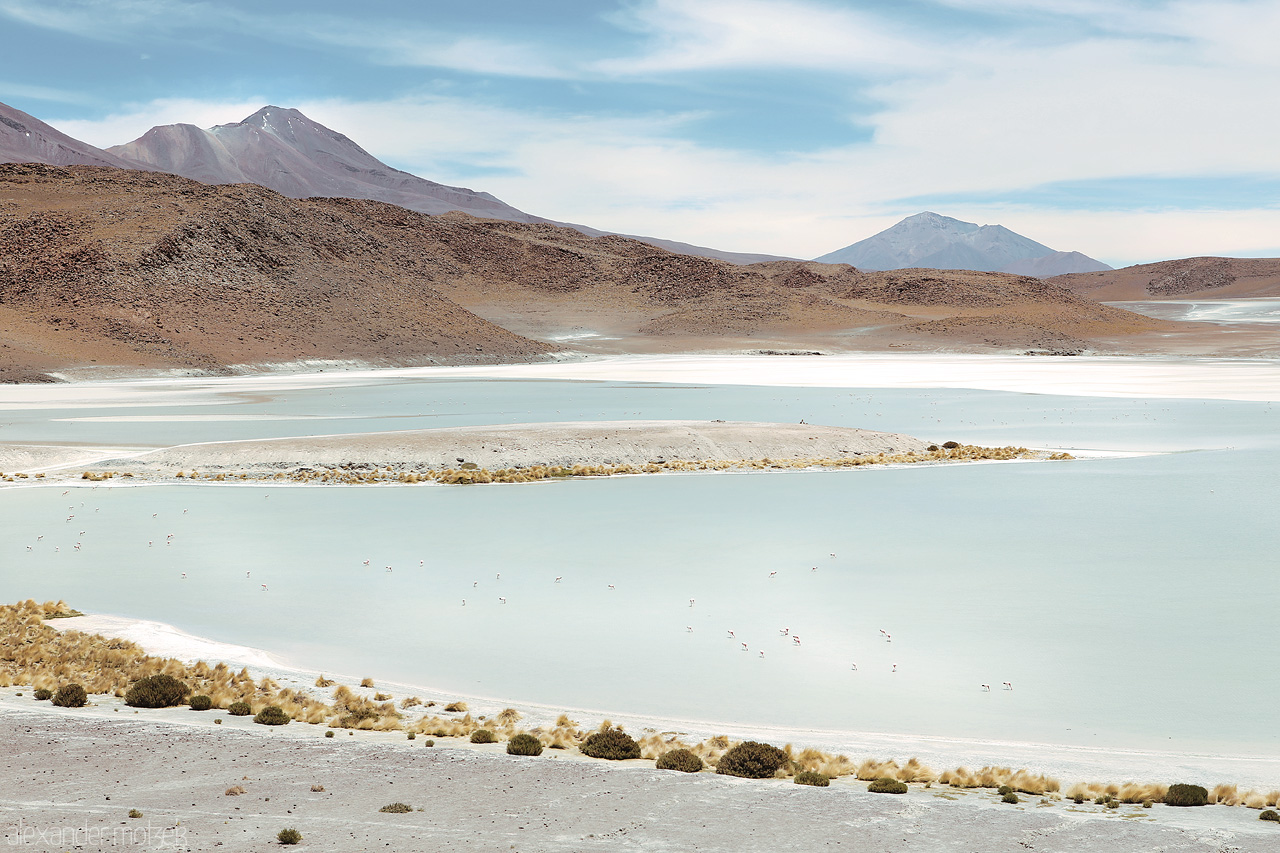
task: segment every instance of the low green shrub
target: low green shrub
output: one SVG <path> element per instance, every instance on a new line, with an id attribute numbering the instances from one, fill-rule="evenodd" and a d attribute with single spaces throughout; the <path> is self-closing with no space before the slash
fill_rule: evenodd
<path id="1" fill-rule="evenodd" d="M 1002 796 L 1003 796 L 1015 791 L 1012 787 L 1008 785 L 1002 785 L 997 788 L 997 793 Z"/>
<path id="2" fill-rule="evenodd" d="M 386 813 L 392 813 L 399 814 L 412 812 L 413 808 L 409 805 L 400 802 L 396 802 L 384 806 L 378 810 L 381 812 Z"/>
<path id="3" fill-rule="evenodd" d="M 424 746 L 429 747 L 434 747 L 436 742 L 432 739 L 428 739 L 424 742 Z"/>
<path id="4" fill-rule="evenodd" d="M 33 690 L 33 697 L 38 701 L 46 701 L 51 699 L 53 695 L 52 690 L 41 688 Z"/>
<path id="5" fill-rule="evenodd" d="M 131 809 L 128 813 L 128 817 L 135 819 L 140 818 L 144 816 L 140 810 L 136 809 Z"/>
<path id="6" fill-rule="evenodd" d="M 249 716 L 252 712 L 250 705 L 241 701 L 230 703 L 227 709 L 228 713 L 234 716 Z"/>
<path id="7" fill-rule="evenodd" d="M 1020 799 L 1017 794 L 1017 793 L 1012 790 L 1003 794 L 1001 798 L 1003 803 L 1016 804 L 1020 802 Z"/>
<path id="8" fill-rule="evenodd" d="M 1280 814 L 1271 809 L 1266 809 L 1259 813 L 1259 819 L 1263 821 L 1280 822 Z"/>
<path id="9" fill-rule="evenodd" d="M 411 731 L 407 733 L 407 738 L 408 740 L 412 740 L 416 739 L 416 733 Z"/>
<path id="10" fill-rule="evenodd" d="M 611 728 L 594 732 L 587 737 L 579 748 L 582 753 L 591 757 L 610 760 L 621 760 L 641 758 L 641 749 L 637 742 L 620 729 Z"/>
<path id="11" fill-rule="evenodd" d="M 506 752 L 511 755 L 534 756 L 540 755 L 543 750 L 543 746 L 540 740 L 535 736 L 524 731 L 515 735 L 507 742 Z"/>
<path id="12" fill-rule="evenodd" d="M 277 840 L 280 844 L 287 845 L 291 845 L 299 843 L 303 837 L 301 833 L 297 829 L 291 828 L 286 828 L 279 831 L 277 835 Z"/>
<path id="13" fill-rule="evenodd" d="M 801 771 L 796 773 L 793 780 L 795 784 L 806 785 L 820 787 L 827 787 L 831 784 L 829 777 L 822 773 L 811 771 Z"/>
<path id="14" fill-rule="evenodd" d="M 1154 801 L 1150 799 L 1144 799 L 1141 804 L 1142 808 L 1149 809 L 1153 807 Z"/>
<path id="15" fill-rule="evenodd" d="M 335 735 L 334 731 L 332 729 L 325 731 L 324 737 L 329 738 L 333 738 Z"/>
<path id="16" fill-rule="evenodd" d="M 498 738 L 492 730 L 486 729 L 478 729 L 471 734 L 470 738 L 470 742 L 474 744 L 488 744 L 497 742 Z"/>
<path id="17" fill-rule="evenodd" d="M 687 749 L 680 748 L 666 752 L 659 756 L 656 762 L 656 769 L 693 773 L 700 772 L 704 766 L 702 759 Z"/>
<path id="18" fill-rule="evenodd" d="M 258 724 L 273 726 L 287 725 L 291 720 L 291 717 L 278 706 L 271 705 L 264 708 L 254 717 L 254 722 Z"/>
<path id="19" fill-rule="evenodd" d="M 1204 806 L 1208 804 L 1208 790 L 1202 786 L 1190 784 L 1172 784 L 1163 799 L 1165 805 L 1180 807 Z"/>
<path id="20" fill-rule="evenodd" d="M 891 777 L 882 777 L 868 784 L 868 791 L 875 793 L 903 794 L 907 792 L 908 788 L 906 784 Z"/>
<path id="21" fill-rule="evenodd" d="M 125 694 L 125 704 L 133 707 L 150 708 L 164 708 L 180 705 L 189 693 L 189 688 L 181 681 L 168 675 L 162 674 L 138 679 Z"/>
<path id="22" fill-rule="evenodd" d="M 57 692 L 52 699 L 52 705 L 63 707 L 83 707 L 88 701 L 86 692 L 81 685 L 72 683 L 60 686 Z"/>
<path id="23" fill-rule="evenodd" d="M 759 779 L 774 777 L 777 771 L 788 764 L 789 758 L 784 751 L 774 746 L 753 741 L 744 741 L 727 751 L 716 764 L 716 774 Z"/>
<path id="24" fill-rule="evenodd" d="M 196 695 L 191 698 L 190 703 L 191 710 L 196 711 L 206 711 L 212 709 L 212 701 L 210 697 L 206 695 Z"/>

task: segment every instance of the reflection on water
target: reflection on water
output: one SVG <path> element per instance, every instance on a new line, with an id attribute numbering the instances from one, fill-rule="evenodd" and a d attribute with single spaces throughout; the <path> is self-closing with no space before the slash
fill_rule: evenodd
<path id="1" fill-rule="evenodd" d="M 93 408 L 5 413 L 0 438 L 155 442 L 528 420 L 689 417 L 836 423 L 991 443 L 1192 451 L 1126 459 L 825 472 L 673 475 L 491 487 L 93 487 L 0 489 L 0 578 L 7 597 L 65 598 L 80 609 L 170 622 L 191 633 L 272 650 L 302 665 L 527 701 L 747 723 L 1191 750 L 1212 744 L 1280 755 L 1272 720 L 1280 686 L 1267 672 L 1266 652 L 1276 641 L 1274 555 L 1280 548 L 1273 489 L 1280 480 L 1280 418 L 1272 404 L 1046 397 L 993 392 L 714 387 L 469 380 L 302 390 L 207 408 L 146 409 L 145 415 L 252 415 L 206 423 L 183 420 L 110 420 L 138 410 Z M 341 427 L 297 418 L 336 412 L 353 417 Z"/>

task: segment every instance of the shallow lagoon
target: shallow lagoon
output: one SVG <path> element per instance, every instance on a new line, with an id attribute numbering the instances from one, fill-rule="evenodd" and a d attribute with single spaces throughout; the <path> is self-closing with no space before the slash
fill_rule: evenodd
<path id="1" fill-rule="evenodd" d="M 1270 403 L 1048 396 L 973 390 L 794 388 L 454 378 L 381 380 L 174 401 L 162 393 L 104 406 L 5 410 L 0 439 L 140 444 L 538 420 L 683 417 L 823 422 L 907 432 L 935 439 L 1169 453 L 1062 463 L 1004 464 L 842 471 L 653 476 L 477 488 L 416 487 L 300 488 L 186 486 L 0 489 L 0 579 L 11 597 L 64 598 L 84 610 L 166 621 L 194 634 L 269 649 L 300 665 L 531 702 L 760 725 L 1280 755 L 1272 720 L 1280 688 L 1265 656 L 1277 638 L 1274 557 L 1280 543 L 1273 484 L 1280 481 L 1280 415 Z"/>

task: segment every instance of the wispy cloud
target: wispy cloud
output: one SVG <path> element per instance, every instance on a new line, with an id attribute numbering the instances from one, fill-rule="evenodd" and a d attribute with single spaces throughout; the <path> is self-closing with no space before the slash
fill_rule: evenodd
<path id="1" fill-rule="evenodd" d="M 634 75 L 734 68 L 796 68 L 835 71 L 865 70 L 870 67 L 917 68 L 933 64 L 928 43 L 906 38 L 882 17 L 843 8 L 794 0 L 652 0 L 610 17 L 618 24 L 643 36 L 640 52 L 591 63 L 590 69 L 614 75 Z"/>

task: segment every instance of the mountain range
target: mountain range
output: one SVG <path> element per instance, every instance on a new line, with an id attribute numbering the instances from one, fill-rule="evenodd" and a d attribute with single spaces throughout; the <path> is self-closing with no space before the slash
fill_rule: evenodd
<path id="1" fill-rule="evenodd" d="M 347 136 L 315 122 L 296 109 L 266 106 L 239 122 L 203 129 L 187 123 L 153 127 L 138 139 L 103 150 L 74 139 L 33 117 L 0 103 L 0 162 L 35 162 L 53 165 L 96 165 L 167 172 L 209 184 L 255 183 L 292 198 L 335 197 L 379 200 L 427 214 L 461 211 L 481 218 L 568 226 L 594 237 L 615 233 L 580 224 L 560 222 L 521 211 L 488 193 L 434 182 L 385 165 Z M 1063 274 L 1112 269 L 1077 252 L 1058 252 L 998 225 L 978 225 L 927 212 L 912 216 L 876 235 L 816 259 L 821 262 L 847 263 L 866 270 L 889 270 L 913 267 L 1007 272 L 1043 278 Z M 773 255 L 730 252 L 649 236 L 623 235 L 682 254 L 715 258 L 741 264 L 783 259 Z"/>
<path id="2" fill-rule="evenodd" d="M 375 200 L 332 198 L 293 199 L 252 183 L 213 185 L 159 172 L 97 166 L 25 164 L 0 164 L 0 381 L 28 381 L 53 371 L 99 364 L 148 369 L 179 366 L 209 371 L 310 359 L 347 360 L 388 364 L 532 361 L 565 349 L 603 353 L 775 348 L 874 349 L 911 347 L 1072 353 L 1169 328 L 1168 324 L 1097 303 L 1038 279 L 1001 273 L 917 270 L 866 273 L 849 266 L 778 260 L 747 265 L 676 253 L 619 235 L 593 238 L 569 227 L 478 218 L 459 212 L 427 215 Z"/>
<path id="3" fill-rule="evenodd" d="M 240 122 L 203 129 L 186 123 L 154 127 L 137 140 L 103 150 L 72 138 L 24 112 L 0 102 L 0 162 L 32 162 L 53 165 L 97 165 L 167 172 L 211 184 L 254 183 L 293 198 L 338 197 L 379 200 L 431 215 L 457 210 L 482 218 L 565 225 L 595 237 L 618 233 L 577 224 L 560 222 L 520 211 L 488 193 L 436 183 L 391 167 L 379 161 L 346 136 L 312 120 L 296 109 L 266 106 Z M 742 263 L 781 259 L 774 255 L 726 251 L 653 237 L 621 234 L 676 252 Z"/>
<path id="4" fill-rule="evenodd" d="M 959 269 L 1006 272 L 1043 278 L 1064 274 L 1110 270 L 1110 266 L 1077 252 L 1059 252 L 999 225 L 978 225 L 927 211 L 906 218 L 873 236 L 817 258 L 819 262 L 849 264 L 865 270 L 890 270 L 912 268 Z"/>

